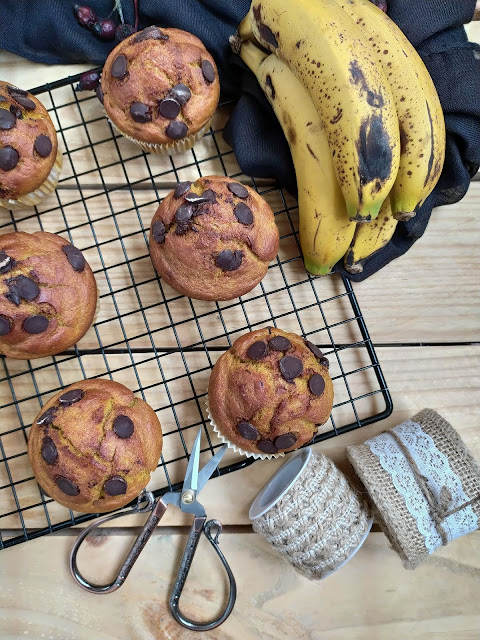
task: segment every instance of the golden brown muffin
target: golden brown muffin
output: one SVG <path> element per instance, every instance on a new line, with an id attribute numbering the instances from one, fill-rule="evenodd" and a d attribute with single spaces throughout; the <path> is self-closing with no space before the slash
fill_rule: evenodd
<path id="1" fill-rule="evenodd" d="M 12 358 L 31 359 L 59 353 L 73 346 L 86 332 L 93 322 L 97 301 L 97 289 L 94 276 L 82 253 L 62 237 L 46 232 L 37 232 L 30 234 L 23 232 L 13 232 L 0 236 L 0 353 Z"/>
<path id="2" fill-rule="evenodd" d="M 152 408 L 123 385 L 111 380 L 79 380 L 50 399 L 32 424 L 28 445 L 29 458 L 36 478 L 45 493 L 61 504 L 73 510 L 90 513 L 105 512 L 124 506 L 136 497 L 149 482 L 151 472 L 156 468 L 162 449 L 162 434 L 160 422 Z"/>
<path id="3" fill-rule="evenodd" d="M 214 60 L 197 37 L 179 29 L 162 29 L 152 26 L 125 39 L 109 54 L 103 69 L 100 90 L 96 93 L 103 102 L 106 114 L 121 133 L 139 143 L 144 143 L 143 148 L 148 151 L 171 152 L 189 149 L 203 133 L 214 113 L 219 100 L 219 79 Z"/>
<path id="4" fill-rule="evenodd" d="M 271 209 L 265 200 L 254 190 L 226 177 L 211 176 L 198 179 L 195 183 L 182 182 L 162 201 L 153 218 L 150 230 L 150 254 L 154 265 L 160 276 L 175 290 L 192 298 L 207 300 L 229 300 L 242 295 L 253 289 L 266 274 L 269 262 L 274 259 L 278 251 L 279 235 Z"/>
<path id="5" fill-rule="evenodd" d="M 56 187 L 61 168 L 61 154 L 56 155 L 58 149 L 56 132 L 47 110 L 35 96 L 8 83 L 0 81 L 0 205 L 16 207 L 21 202 L 31 205 L 38 203 L 43 196 L 50 192 Z M 44 192 L 33 195 L 41 186 Z"/>
<path id="6" fill-rule="evenodd" d="M 208 397 L 210 414 L 216 426 L 228 441 L 247 451 L 258 453 L 273 454 L 298 448 L 311 440 L 316 433 L 318 426 L 326 422 L 331 412 L 333 403 L 333 386 L 328 371 L 328 362 L 317 346 L 293 333 L 287 333 L 277 328 L 267 327 L 241 336 L 228 351 L 223 354 L 214 366 L 209 382 Z"/>

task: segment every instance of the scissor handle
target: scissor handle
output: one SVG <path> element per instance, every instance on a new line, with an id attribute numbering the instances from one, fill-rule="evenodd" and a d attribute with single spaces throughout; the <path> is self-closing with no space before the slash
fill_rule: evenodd
<path id="1" fill-rule="evenodd" d="M 83 588 L 92 593 L 103 594 L 110 593 L 118 589 L 124 583 L 139 555 L 151 536 L 159 521 L 168 507 L 161 499 L 154 503 L 153 495 L 148 492 L 144 492 L 139 498 L 135 507 L 129 511 L 123 511 L 105 516 L 94 522 L 83 531 L 80 534 L 76 540 L 70 555 L 70 567 L 71 573 L 75 581 Z M 85 539 L 91 532 L 105 523 L 126 515 L 136 514 L 150 510 L 153 509 L 143 528 L 130 550 L 117 575 L 111 583 L 103 585 L 93 584 L 87 581 L 81 574 L 77 565 L 77 554 L 81 545 Z M 148 500 L 147 506 L 143 508 L 140 507 L 141 502 L 146 499 Z"/>
<path id="2" fill-rule="evenodd" d="M 183 626 L 194 631 L 206 631 L 214 629 L 223 623 L 228 617 L 233 609 L 236 598 L 236 583 L 232 572 L 218 544 L 218 538 L 222 529 L 221 523 L 216 520 L 211 520 L 206 523 L 206 516 L 196 516 L 192 524 L 186 547 L 182 558 L 180 567 L 169 602 L 171 612 L 175 619 Z M 216 619 L 208 623 L 197 623 L 189 619 L 182 614 L 179 609 L 179 602 L 193 559 L 202 531 L 213 546 L 217 554 L 220 558 L 228 576 L 229 582 L 229 596 L 226 608 L 222 614 Z M 216 534 L 212 536 L 211 530 L 214 526 L 217 529 Z"/>

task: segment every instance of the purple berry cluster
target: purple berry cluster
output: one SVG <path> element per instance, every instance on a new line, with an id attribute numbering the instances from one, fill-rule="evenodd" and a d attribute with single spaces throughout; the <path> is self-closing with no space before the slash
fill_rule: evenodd
<path id="1" fill-rule="evenodd" d="M 136 31 L 133 25 L 122 23 L 118 26 L 111 16 L 117 9 L 117 2 L 113 11 L 107 18 L 99 18 L 93 9 L 86 5 L 82 5 L 74 4 L 73 8 L 77 22 L 83 27 L 89 30 L 100 39 L 106 41 L 111 41 L 115 39 L 121 41 Z"/>

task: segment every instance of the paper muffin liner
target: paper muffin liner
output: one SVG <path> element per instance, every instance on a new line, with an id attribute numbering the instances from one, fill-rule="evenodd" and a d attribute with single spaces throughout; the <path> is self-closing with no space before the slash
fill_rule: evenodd
<path id="1" fill-rule="evenodd" d="M 167 144 L 158 144 L 148 143 L 138 140 L 122 131 L 108 116 L 106 116 L 113 128 L 124 137 L 141 147 L 146 152 L 162 155 L 172 155 L 176 153 L 183 153 L 191 149 L 198 141 L 202 139 L 205 134 L 211 126 L 212 119 L 209 120 L 207 124 L 195 133 L 180 140 Z"/>
<path id="2" fill-rule="evenodd" d="M 282 457 L 286 456 L 284 452 L 279 452 L 275 454 L 259 453 L 244 450 L 236 444 L 231 442 L 225 437 L 216 424 L 211 415 L 208 400 L 208 394 L 205 400 L 205 402 L 207 413 L 210 424 L 220 440 L 225 444 L 236 452 L 244 456 L 262 460 Z"/>
<path id="3" fill-rule="evenodd" d="M 63 156 L 59 148 L 58 150 L 54 164 L 49 174 L 43 183 L 34 191 L 21 196 L 15 199 L 0 199 L 0 205 L 7 209 L 11 210 L 24 208 L 26 206 L 35 206 L 44 198 L 52 193 L 57 187 L 63 165 Z"/>

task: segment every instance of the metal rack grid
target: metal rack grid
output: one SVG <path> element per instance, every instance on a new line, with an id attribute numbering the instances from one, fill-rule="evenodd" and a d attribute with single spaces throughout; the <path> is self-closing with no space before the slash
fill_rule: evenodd
<path id="1" fill-rule="evenodd" d="M 231 150 L 220 135 L 226 107 L 221 107 L 210 131 L 192 151 L 170 158 L 145 154 L 138 147 L 114 132 L 94 94 L 73 90 L 79 75 L 31 90 L 46 106 L 59 132 L 59 142 L 64 154 L 64 167 L 58 189 L 37 208 L 1 214 L 0 232 L 43 230 L 62 234 L 82 250 L 93 269 L 99 286 L 99 309 L 95 324 L 74 349 L 57 356 L 30 361 L 0 359 L 4 373 L 0 374 L 0 549 L 91 519 L 96 515 L 73 513 L 49 499 L 34 480 L 27 456 L 28 429 L 44 402 L 61 388 L 85 377 L 105 377 L 124 383 L 153 406 L 163 425 L 164 447 L 157 471 L 153 474 L 149 487 L 156 496 L 179 487 L 197 428 L 203 424 L 202 454 L 209 457 L 221 443 L 207 427 L 204 399 L 210 369 L 221 354 L 245 331 L 271 325 L 300 333 L 318 345 L 330 360 L 336 398 L 331 417 L 312 442 L 318 442 L 388 417 L 392 410 L 391 398 L 351 284 L 339 276 L 313 278 L 304 271 L 297 237 L 296 204 L 283 190 L 242 175 Z M 149 224 L 159 200 L 179 181 L 216 173 L 227 175 L 252 184 L 272 205 L 281 236 L 279 253 L 261 284 L 238 300 L 209 304 L 181 296 L 158 278 L 149 260 L 147 239 Z M 244 468 L 254 461 L 231 453 L 218 475 Z"/>

